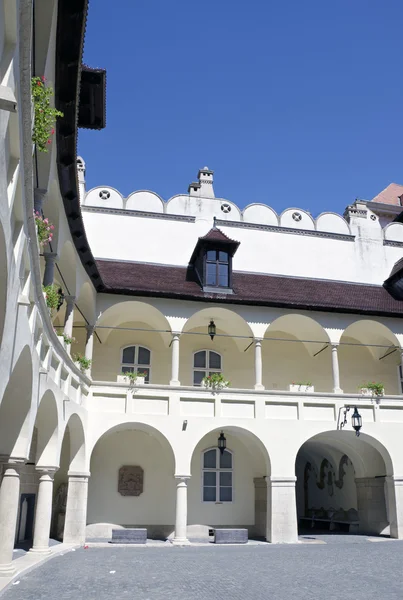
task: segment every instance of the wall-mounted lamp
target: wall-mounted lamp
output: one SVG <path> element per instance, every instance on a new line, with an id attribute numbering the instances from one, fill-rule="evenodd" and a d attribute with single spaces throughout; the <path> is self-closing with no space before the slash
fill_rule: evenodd
<path id="1" fill-rule="evenodd" d="M 211 319 L 209 324 L 208 327 L 208 334 L 209 334 L 212 342 L 216 334 L 216 326 L 213 319 Z"/>
<path id="2" fill-rule="evenodd" d="M 354 406 L 354 411 L 352 415 L 351 422 L 352 426 L 356 433 L 357 438 L 360 434 L 360 431 L 362 427 L 362 418 L 359 412 L 358 411 L 357 406 Z M 353 406 L 346 406 L 344 412 L 344 419 L 342 423 L 341 421 L 340 428 L 340 429 L 344 428 L 344 427 L 347 423 L 347 414 Z"/>
<path id="3" fill-rule="evenodd" d="M 226 439 L 222 430 L 218 439 L 218 447 L 221 453 L 222 454 L 223 454 L 226 448 Z"/>

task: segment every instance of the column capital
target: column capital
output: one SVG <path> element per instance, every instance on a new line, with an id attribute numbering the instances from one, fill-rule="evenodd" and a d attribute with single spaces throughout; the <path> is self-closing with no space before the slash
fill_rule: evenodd
<path id="1" fill-rule="evenodd" d="M 191 478 L 191 475 L 174 475 L 175 480 L 180 481 L 186 482 L 187 480 Z"/>
<path id="2" fill-rule="evenodd" d="M 17 468 L 21 466 L 24 466 L 27 460 L 26 458 L 20 457 L 13 457 L 9 455 L 0 455 L 0 464 L 7 465 L 13 468 Z"/>
<path id="3" fill-rule="evenodd" d="M 93 334 L 96 326 L 95 324 L 88 324 L 88 322 L 85 326 L 87 333 L 90 337 Z"/>
<path id="4" fill-rule="evenodd" d="M 56 262 L 58 259 L 58 254 L 55 252 L 43 252 L 43 256 L 45 260 L 45 262 Z"/>
<path id="5" fill-rule="evenodd" d="M 333 350 L 337 350 L 338 346 L 339 348 L 340 343 L 338 342 L 330 342 L 331 348 Z"/>
<path id="6" fill-rule="evenodd" d="M 68 473 L 67 474 L 69 478 L 81 479 L 83 480 L 88 479 L 91 475 L 91 473 L 89 472 L 84 472 L 68 471 Z"/>
<path id="7" fill-rule="evenodd" d="M 273 487 L 295 487 L 297 478 L 295 476 L 283 477 L 279 477 L 270 476 L 266 477 L 266 482 L 270 482 L 272 488 Z"/>
<path id="8" fill-rule="evenodd" d="M 72 305 L 75 301 L 76 300 L 76 296 L 74 295 L 64 295 L 64 300 L 65 300 L 67 305 Z"/>
<path id="9" fill-rule="evenodd" d="M 255 345 L 260 344 L 262 343 L 263 339 L 263 338 L 258 337 L 254 337 L 253 340 L 255 344 Z"/>
<path id="10" fill-rule="evenodd" d="M 172 338 L 175 339 L 179 339 L 181 335 L 181 332 L 172 332 Z"/>
<path id="11" fill-rule="evenodd" d="M 53 478 L 55 474 L 59 469 L 59 467 L 55 466 L 39 466 L 35 465 L 35 470 L 43 476 L 47 475 L 51 477 L 53 480 Z"/>

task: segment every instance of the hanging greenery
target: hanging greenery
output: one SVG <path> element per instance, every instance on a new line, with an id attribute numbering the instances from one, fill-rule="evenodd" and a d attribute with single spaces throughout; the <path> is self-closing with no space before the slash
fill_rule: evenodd
<path id="1" fill-rule="evenodd" d="M 35 221 L 37 229 L 38 240 L 41 247 L 48 243 L 52 241 L 53 235 L 54 225 L 50 223 L 50 222 L 47 218 L 43 218 L 37 210 L 34 214 Z"/>
<path id="2" fill-rule="evenodd" d="M 33 77 L 31 80 L 31 90 L 34 107 L 34 122 L 32 140 L 36 145 L 37 149 L 42 152 L 48 152 L 48 147 L 51 143 L 51 137 L 55 132 L 54 128 L 57 117 L 63 117 L 63 113 L 52 107 L 50 101 L 53 94 L 53 89 L 46 86 L 46 79 L 43 77 Z"/>
<path id="3" fill-rule="evenodd" d="M 58 309 L 61 297 L 60 291 L 61 291 L 59 287 L 55 284 L 51 284 L 47 286 L 43 286 L 43 291 L 45 295 L 45 300 L 48 308 L 53 309 Z"/>

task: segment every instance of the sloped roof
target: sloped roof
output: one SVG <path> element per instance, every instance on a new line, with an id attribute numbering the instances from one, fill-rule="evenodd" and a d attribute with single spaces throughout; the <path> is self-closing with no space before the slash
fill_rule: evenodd
<path id="1" fill-rule="evenodd" d="M 217 227 L 213 227 L 206 235 L 198 238 L 199 240 L 218 241 L 235 243 L 239 245 L 239 242 L 234 241 L 230 238 L 218 228 Z"/>
<path id="2" fill-rule="evenodd" d="M 198 283 L 187 279 L 187 269 L 183 267 L 141 263 L 98 260 L 97 265 L 105 286 L 104 292 L 130 295 L 173 298 L 230 304 L 242 304 L 280 307 L 337 312 L 391 316 L 403 316 L 403 302 L 394 299 L 384 287 L 315 279 L 309 279 L 239 272 L 233 272 L 233 294 L 225 294 L 204 292 Z"/>
<path id="3" fill-rule="evenodd" d="M 374 202 L 393 205 L 397 206 L 401 206 L 401 202 L 400 198 L 403 194 L 403 185 L 398 184 L 394 183 L 391 183 L 375 197 L 371 200 Z"/>

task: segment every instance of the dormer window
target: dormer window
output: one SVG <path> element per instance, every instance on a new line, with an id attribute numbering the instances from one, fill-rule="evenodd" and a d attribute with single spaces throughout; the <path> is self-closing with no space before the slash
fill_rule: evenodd
<path id="1" fill-rule="evenodd" d="M 232 287 L 232 259 L 239 245 L 239 242 L 232 240 L 225 235 L 221 230 L 216 227 L 214 219 L 214 226 L 205 236 L 198 238 L 196 246 L 193 252 L 189 263 L 188 278 L 199 283 L 203 291 L 212 293 L 229 294 L 235 293 Z"/>
<path id="2" fill-rule="evenodd" d="M 230 258 L 227 252 L 220 250 L 206 250 L 205 267 L 205 284 L 208 286 L 230 288 Z"/>

